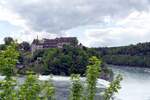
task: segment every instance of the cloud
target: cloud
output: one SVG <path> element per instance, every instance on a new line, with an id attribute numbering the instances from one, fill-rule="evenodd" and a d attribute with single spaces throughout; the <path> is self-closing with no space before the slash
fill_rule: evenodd
<path id="1" fill-rule="evenodd" d="M 10 23 L 12 25 L 21 27 L 25 29 L 29 29 L 28 28 L 26 25 L 26 20 L 25 20 L 18 14 L 14 12 L 10 9 L 6 7 L 5 3 L 6 2 L 2 0 L 1 2 L 0 0 L 0 13 L 1 11 L 0 16 L 0 21 L 4 21 Z"/>
<path id="2" fill-rule="evenodd" d="M 67 30 L 73 28 L 83 25 L 88 25 L 103 22 L 103 21 L 106 16 L 110 16 L 118 19 L 119 18 L 126 16 L 133 10 L 139 10 L 139 11 L 148 9 L 149 4 L 149 0 L 93 0 L 73 0 L 75 1 L 69 0 L 28 0 L 24 1 L 16 0 L 6 0 L 9 2 L 5 2 L 6 7 L 10 9 L 11 9 L 23 18 L 27 23 L 28 27 L 36 31 L 45 31 L 51 33 L 55 33 L 59 32 L 63 30 Z"/>
<path id="3" fill-rule="evenodd" d="M 47 37 L 51 38 L 57 36 L 77 36 L 82 43 L 87 46 L 113 46 L 124 45 L 144 41 L 148 41 L 149 34 L 149 30 L 148 25 L 149 27 L 150 10 L 149 12 L 150 1 L 148 0 L 91 0 L 12 0 L 0 0 L 0 12 L 2 12 L 0 15 L 0 20 L 4 21 L 4 20 L 15 26 L 20 27 L 19 31 L 12 36 L 16 37 L 21 38 L 22 41 L 25 38 L 30 41 L 38 35 L 40 38 Z"/>
<path id="4" fill-rule="evenodd" d="M 113 24 L 112 26 L 104 27 L 106 28 L 101 27 L 93 29 L 86 29 L 85 33 L 87 38 L 90 42 L 89 42 L 88 46 L 119 46 L 124 45 L 135 44 L 139 42 L 149 42 L 150 34 L 150 28 L 149 30 L 150 22 L 150 12 L 141 12 L 135 11 L 131 13 L 128 16 L 122 20 L 116 20 Z"/>

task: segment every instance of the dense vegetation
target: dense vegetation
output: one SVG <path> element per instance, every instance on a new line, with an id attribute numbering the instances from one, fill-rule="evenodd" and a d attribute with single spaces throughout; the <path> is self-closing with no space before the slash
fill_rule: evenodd
<path id="1" fill-rule="evenodd" d="M 88 64 L 88 60 L 91 56 L 95 56 L 99 58 L 100 58 L 100 55 L 93 49 L 92 48 L 80 47 L 77 46 L 78 42 L 77 41 L 72 45 L 66 45 L 62 48 L 54 48 L 48 49 L 38 50 L 33 53 L 31 51 L 31 45 L 27 42 L 23 41 L 22 43 L 16 45 L 16 47 L 19 52 L 19 60 L 17 63 L 17 67 L 16 71 L 20 74 L 27 74 L 24 72 L 29 71 L 33 71 L 37 73 L 44 74 L 64 75 L 67 76 L 71 75 L 72 73 L 76 74 L 80 74 L 81 76 L 85 76 L 85 73 L 86 67 L 89 63 Z M 106 68 L 103 63 L 102 68 L 101 78 L 108 80 L 112 80 L 112 71 Z M 14 41 L 11 37 L 6 37 L 4 40 L 4 44 L 1 44 L 0 46 L 0 50 L 5 50 L 7 46 L 11 44 L 11 42 L 15 42 Z"/>
<path id="2" fill-rule="evenodd" d="M 38 60 L 38 64 L 40 64 L 40 66 L 44 66 L 45 70 L 44 73 L 48 73 L 48 74 L 50 73 L 58 75 L 70 75 L 72 73 L 84 75 L 85 73 L 86 66 L 88 65 L 88 59 L 92 56 L 90 55 L 94 55 L 94 53 L 92 54 L 87 50 L 89 49 L 85 50 L 81 49 L 83 48 L 79 48 L 72 46 L 65 46 L 61 49 L 57 48 L 55 48 L 44 50 L 39 51 L 34 52 L 33 56 L 32 61 L 35 61 L 34 62 Z M 38 66 L 35 63 L 33 64 L 36 66 Z M 98 54 L 97 57 L 99 56 Z"/>
<path id="3" fill-rule="evenodd" d="M 119 47 L 102 48 L 96 48 L 96 49 L 100 54 L 103 58 L 106 63 L 111 64 L 120 65 L 135 66 L 146 67 L 150 67 L 150 43 L 148 42 L 146 43 L 140 43 L 136 45 L 125 46 Z"/>
<path id="4" fill-rule="evenodd" d="M 25 65 L 23 66 L 25 67 L 18 72 L 23 73 L 25 69 L 26 70 L 33 70 L 40 73 L 45 74 L 53 73 L 54 74 L 71 75 L 69 74 L 73 72 L 76 73 L 80 73 L 81 75 L 85 74 L 85 69 L 88 64 L 88 58 L 94 55 L 95 57 L 96 55 L 99 59 L 100 55 L 106 63 L 111 64 L 119 65 L 134 66 L 146 67 L 150 67 L 150 44 L 149 42 L 136 44 L 136 45 L 123 46 L 119 47 L 111 47 L 91 48 L 85 48 L 87 47 L 79 48 L 75 47 L 75 45 L 73 46 L 64 46 L 64 48 L 62 49 L 52 49 L 37 51 L 32 55 L 31 52 L 31 47 L 29 43 L 25 41 L 19 44 L 18 45 L 18 49 L 20 53 L 19 61 L 21 65 Z M 10 37 L 6 37 L 4 40 L 5 44 L 1 44 L 0 46 L 0 50 L 4 50 L 8 44 L 9 45 L 12 41 L 15 41 Z M 24 66 L 28 66 L 28 68 L 26 67 Z M 60 65 L 61 62 L 61 67 Z M 79 68 L 80 66 L 80 70 Z"/>
<path id="5" fill-rule="evenodd" d="M 7 45 L 4 50 L 0 50 L 0 70 L 1 74 L 5 76 L 4 80 L 1 80 L 0 83 L 0 100 L 55 100 L 55 88 L 50 80 L 44 81 L 40 81 L 38 80 L 38 76 L 33 74 L 32 72 L 29 72 L 28 71 L 26 81 L 21 84 L 17 83 L 17 79 L 16 79 L 13 77 L 16 73 L 15 68 L 18 61 L 19 56 L 19 52 L 17 50 L 17 45 L 13 43 Z M 86 83 L 87 85 L 81 83 L 80 78 L 80 76 L 76 74 L 73 74 L 71 80 L 72 80 L 72 84 L 70 92 L 69 100 L 94 100 L 94 99 L 96 92 L 96 83 L 101 71 L 101 67 L 102 63 L 101 60 L 97 59 L 98 58 L 94 56 L 89 58 L 89 65 L 87 66 L 86 73 Z M 117 93 L 120 86 L 120 82 L 122 79 L 120 75 L 110 84 L 110 86 L 104 92 L 103 100 L 110 100 L 110 99 L 116 91 Z M 85 93 L 82 91 L 86 91 Z"/>

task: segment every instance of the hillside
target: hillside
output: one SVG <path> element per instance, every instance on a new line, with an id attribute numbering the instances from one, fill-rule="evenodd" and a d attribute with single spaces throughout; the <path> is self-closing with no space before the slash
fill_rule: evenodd
<path id="1" fill-rule="evenodd" d="M 135 45 L 124 46 L 116 47 L 104 47 L 96 48 L 96 49 L 100 54 L 106 63 L 111 64 L 118 65 L 133 66 L 148 67 L 150 67 L 150 42 L 145 42 L 147 43 L 139 43 Z"/>

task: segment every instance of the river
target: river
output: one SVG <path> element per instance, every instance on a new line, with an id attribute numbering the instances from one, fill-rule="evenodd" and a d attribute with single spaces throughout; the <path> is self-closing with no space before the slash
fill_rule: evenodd
<path id="1" fill-rule="evenodd" d="M 118 73 L 122 74 L 123 78 L 123 81 L 121 83 L 122 88 L 121 89 L 119 92 L 119 94 L 116 94 L 117 99 L 115 100 L 150 100 L 150 69 L 146 68 L 137 68 L 122 66 L 115 66 L 111 65 L 109 66 L 114 72 L 116 76 Z"/>
<path id="2" fill-rule="evenodd" d="M 68 99 L 69 97 L 69 93 L 71 86 L 70 77 L 60 76 L 53 76 L 51 79 L 55 87 L 56 91 L 55 95 L 56 93 L 56 100 L 70 100 Z M 102 79 L 98 79 L 97 82 L 97 90 L 95 100 L 101 100 L 100 97 L 101 99 L 100 92 L 101 94 L 103 90 L 104 90 L 107 86 L 108 88 L 109 82 Z M 38 79 L 42 80 L 46 80 L 50 77 L 48 76 L 42 76 L 44 75 L 38 77 L 40 78 Z M 85 82 L 86 79 L 82 77 L 83 78 L 80 78 L 82 82 L 82 83 L 86 83 Z"/>
<path id="3" fill-rule="evenodd" d="M 150 100 L 150 69 L 144 68 L 136 68 L 123 66 L 119 66 L 109 65 L 109 68 L 113 70 L 114 74 L 116 75 L 120 73 L 123 77 L 123 81 L 121 83 L 121 87 L 122 87 L 119 92 L 119 93 L 115 95 L 115 99 L 113 100 Z M 56 88 L 56 100 L 67 100 L 69 94 L 70 86 L 70 77 L 57 76 L 53 76 L 52 79 Z M 96 82 L 98 82 L 97 87 L 102 89 L 97 89 L 99 90 L 103 89 L 108 86 L 109 82 L 108 82 L 104 80 L 100 79 Z M 39 76 L 39 79 L 42 80 L 46 80 L 51 77 L 49 76 Z M 19 77 L 19 81 L 22 83 L 24 81 L 24 77 Z M 97 95 L 101 94 L 100 93 L 100 91 L 97 91 Z M 81 78 L 81 80 L 85 81 L 85 78 Z M 4 78 L 1 75 L 0 80 Z M 101 99 L 97 99 L 95 100 L 99 100 Z"/>
<path id="4" fill-rule="evenodd" d="M 39 80 L 44 81 L 44 80 L 48 80 L 50 79 L 54 85 L 55 89 L 56 94 L 55 92 L 55 94 L 56 100 L 69 100 L 68 97 L 69 99 L 71 84 L 70 77 L 61 76 L 57 76 L 43 75 L 39 75 Z M 96 93 L 95 100 L 102 100 L 99 98 L 103 97 L 99 94 L 103 93 L 101 92 L 104 91 L 105 88 L 109 86 L 109 82 L 102 79 L 98 79 L 97 82 L 97 89 Z M 17 84 L 19 85 L 23 84 L 25 80 L 25 76 L 20 76 L 22 77 L 17 77 Z M 81 83 L 83 83 L 84 84 L 86 79 L 84 78 L 86 77 L 81 77 L 83 78 L 79 78 L 81 79 Z M 5 77 L 4 76 L 0 76 L 0 80 L 3 80 Z"/>

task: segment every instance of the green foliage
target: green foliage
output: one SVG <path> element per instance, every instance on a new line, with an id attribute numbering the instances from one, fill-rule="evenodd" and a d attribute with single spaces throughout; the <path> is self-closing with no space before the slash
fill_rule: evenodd
<path id="1" fill-rule="evenodd" d="M 0 73 L 4 75 L 5 76 L 6 76 L 4 80 L 0 81 L 0 96 L 1 100 L 16 100 L 16 91 L 14 90 L 16 85 L 16 80 L 12 79 L 11 76 L 14 75 L 15 72 L 14 69 L 16 66 L 16 62 L 17 64 L 19 54 L 16 50 L 16 44 L 14 43 L 12 43 L 8 45 L 5 50 L 1 50 L 0 53 Z"/>
<path id="2" fill-rule="evenodd" d="M 101 61 L 94 56 L 90 58 L 89 61 L 89 65 L 87 66 L 86 75 L 87 81 L 86 79 L 87 83 L 87 90 L 88 96 L 87 100 L 94 100 L 95 95 L 96 91 L 96 86 L 97 80 L 100 75 L 100 72 L 101 68 L 100 70 L 101 62 Z"/>
<path id="3" fill-rule="evenodd" d="M 64 45 L 63 48 L 52 48 L 48 49 L 38 50 L 34 52 L 31 58 L 29 57 L 28 57 L 27 53 L 23 52 L 21 52 L 21 55 L 19 61 L 26 67 L 18 71 L 21 72 L 23 72 L 27 70 L 31 70 L 37 72 L 35 73 L 46 74 L 44 75 L 50 74 L 59 75 L 68 76 L 74 73 L 75 74 L 80 74 L 81 76 L 85 76 L 86 67 L 88 64 L 88 60 L 91 56 L 95 56 L 99 58 L 100 58 L 100 54 L 93 48 L 85 48 L 87 47 L 79 48 L 78 46 L 68 45 Z M 40 62 L 39 60 L 40 58 Z"/>
<path id="4" fill-rule="evenodd" d="M 17 84 L 15 79 L 9 78 L 10 79 L 6 78 L 4 80 L 0 81 L 0 100 L 55 100 L 55 90 L 53 85 L 50 80 L 49 80 L 42 82 L 39 81 L 37 75 L 34 75 L 30 74 L 28 75 L 27 76 L 27 77 L 25 81 L 22 85 Z"/>
<path id="5" fill-rule="evenodd" d="M 4 80 L 0 81 L 0 100 L 17 100 L 17 93 L 15 89 L 16 85 L 16 80 L 11 78 L 7 79 L 9 78 L 5 78 Z"/>
<path id="6" fill-rule="evenodd" d="M 55 100 L 55 89 L 51 81 L 49 80 L 50 81 L 45 81 L 42 87 L 41 96 L 42 94 L 42 100 Z"/>
<path id="7" fill-rule="evenodd" d="M 149 60 L 150 62 L 150 58 L 147 54 L 147 56 L 137 56 L 123 55 L 106 55 L 103 57 L 105 61 L 109 64 L 119 65 L 132 66 L 148 67 L 150 67 L 150 64 Z"/>
<path id="8" fill-rule="evenodd" d="M 24 84 L 22 85 L 21 86 L 19 90 L 19 99 L 24 100 L 39 100 L 40 99 L 39 95 L 41 90 L 40 85 L 38 82 L 37 76 L 35 76 L 31 74 L 32 75 L 28 75 L 26 80 Z"/>
<path id="9" fill-rule="evenodd" d="M 21 85 L 18 93 L 19 97 L 18 95 L 19 100 L 54 100 L 55 90 L 53 85 L 50 80 L 48 82 L 48 80 L 41 83 L 38 79 L 38 76 L 36 75 L 29 74 L 27 77 L 27 78 L 24 83 L 24 84 Z"/>
<path id="10" fill-rule="evenodd" d="M 86 88 L 84 88 L 85 86 L 85 84 L 82 84 L 80 80 L 80 76 L 76 74 L 73 74 L 71 78 L 72 82 L 71 93 L 70 92 L 71 96 L 70 94 L 70 100 L 94 100 L 94 99 L 96 92 L 96 88 L 97 90 L 96 86 L 97 80 L 100 76 L 101 68 L 101 64 L 102 64 L 101 60 L 94 56 L 89 59 L 89 65 L 87 66 L 86 73 Z M 103 92 L 105 92 L 104 95 L 104 100 L 110 100 L 112 97 L 114 93 L 118 92 L 118 91 L 120 88 L 120 82 L 122 79 L 121 75 L 118 75 L 114 81 L 110 83 L 110 86 Z M 84 92 L 85 90 L 85 94 Z"/>
<path id="11" fill-rule="evenodd" d="M 72 85 L 70 95 L 71 93 L 70 98 L 69 100 L 83 100 L 83 85 L 80 80 L 80 75 L 76 74 L 72 74 L 71 77 Z"/>
<path id="12" fill-rule="evenodd" d="M 53 49 L 49 49 L 44 52 L 43 57 L 42 56 L 43 62 L 45 64 L 43 64 L 46 69 L 46 73 L 50 74 L 51 73 L 57 75 L 71 75 L 72 73 L 76 74 L 80 74 L 83 75 L 85 73 L 86 67 L 88 63 L 88 59 L 89 57 L 87 53 L 83 50 L 80 48 L 75 47 L 71 46 L 65 46 L 61 49 L 55 48 Z"/>
<path id="13" fill-rule="evenodd" d="M 0 50 L 4 50 L 6 47 L 6 45 L 4 44 L 0 44 Z"/>
<path id="14" fill-rule="evenodd" d="M 7 46 L 6 50 L 1 50 L 0 53 L 0 72 L 7 77 L 9 77 L 15 73 L 14 70 L 14 69 L 16 66 L 16 64 L 18 60 L 19 54 L 16 50 L 16 44 L 14 43 L 10 44 L 12 45 Z"/>
<path id="15" fill-rule="evenodd" d="M 110 100 L 110 99 L 113 95 L 114 93 L 118 93 L 118 90 L 121 88 L 120 83 L 122 79 L 123 79 L 121 75 L 118 75 L 115 80 L 112 81 L 107 89 L 105 90 L 104 94 L 103 98 L 104 96 L 104 100 Z"/>
<path id="16" fill-rule="evenodd" d="M 132 66 L 148 67 L 150 67 L 150 42 L 145 42 L 147 43 L 141 43 L 134 45 L 124 46 L 118 47 L 102 48 L 96 48 L 96 49 L 102 57 L 106 63 L 111 64 L 119 65 Z"/>
<path id="17" fill-rule="evenodd" d="M 97 48 L 97 50 L 99 50 L 102 54 L 103 55 L 107 55 L 105 54 L 110 55 L 132 55 L 130 56 L 138 55 L 139 56 L 150 55 L 150 50 L 149 52 L 150 48 L 150 42 L 145 42 L 147 43 L 140 43 L 135 45 L 123 46 L 117 47 L 103 48 Z"/>
<path id="18" fill-rule="evenodd" d="M 46 67 L 51 73 L 53 69 L 52 66 L 53 68 L 53 64 L 54 66 L 56 62 L 57 65 L 57 61 L 56 60 L 58 59 L 55 58 L 59 52 L 58 49 L 53 48 L 55 49 L 50 49 L 44 52 L 43 57 L 43 61 L 45 69 Z"/>
<path id="19" fill-rule="evenodd" d="M 78 45 L 78 41 L 76 37 L 71 43 L 73 43 L 71 45 L 75 47 L 76 46 Z"/>
<path id="20" fill-rule="evenodd" d="M 32 58 L 33 59 L 31 60 L 36 61 L 38 57 L 42 57 L 44 53 L 44 50 L 37 50 L 33 53 Z"/>

